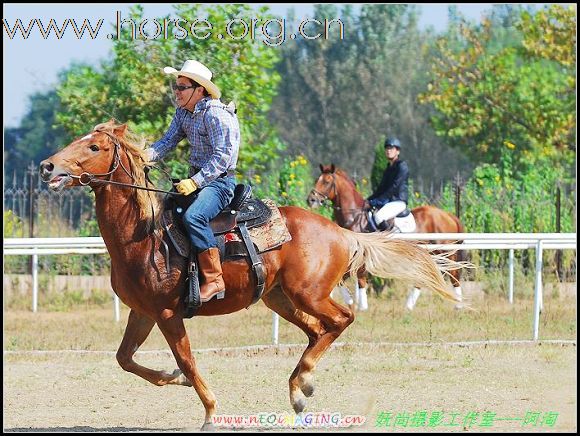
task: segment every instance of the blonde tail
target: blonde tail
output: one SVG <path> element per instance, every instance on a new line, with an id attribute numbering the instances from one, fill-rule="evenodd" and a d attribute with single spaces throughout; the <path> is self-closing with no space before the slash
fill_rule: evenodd
<path id="1" fill-rule="evenodd" d="M 414 284 L 418 287 L 429 289 L 437 293 L 447 300 L 460 302 L 454 293 L 446 289 L 446 285 L 442 274 L 450 270 L 465 267 L 460 263 L 450 260 L 447 256 L 431 254 L 426 248 L 417 242 L 394 239 L 391 233 L 380 232 L 374 233 L 356 233 L 343 229 L 349 245 L 350 253 L 350 274 L 354 273 L 364 266 L 369 273 L 378 277 L 400 279 Z"/>

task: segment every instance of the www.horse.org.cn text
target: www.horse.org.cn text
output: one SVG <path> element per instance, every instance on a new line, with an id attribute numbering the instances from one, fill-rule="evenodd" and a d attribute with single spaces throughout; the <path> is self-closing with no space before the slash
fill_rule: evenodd
<path id="1" fill-rule="evenodd" d="M 116 11 L 115 31 L 105 36 L 112 40 L 133 40 L 182 39 L 190 38 L 200 40 L 211 38 L 219 40 L 240 40 L 247 39 L 260 41 L 269 46 L 278 46 L 289 40 L 344 39 L 344 23 L 339 19 L 328 19 L 320 20 L 313 18 L 308 18 L 301 21 L 296 26 L 292 26 L 293 31 L 289 34 L 289 25 L 284 18 L 261 19 L 253 18 L 234 18 L 218 26 L 203 18 L 190 21 L 180 18 L 148 19 L 136 20 L 129 18 L 123 18 L 120 11 Z M 17 18 L 13 24 L 3 19 L 4 32 L 9 39 L 20 37 L 27 39 L 37 32 L 44 39 L 54 38 L 61 39 L 68 33 L 79 39 L 97 39 L 105 19 L 100 18 L 94 26 L 89 19 L 80 20 L 68 18 L 59 23 L 54 18 L 45 19 L 33 18 L 26 24 Z"/>

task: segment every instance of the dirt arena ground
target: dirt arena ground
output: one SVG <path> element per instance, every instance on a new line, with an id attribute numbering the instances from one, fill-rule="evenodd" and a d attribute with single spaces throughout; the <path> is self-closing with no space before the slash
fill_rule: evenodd
<path id="1" fill-rule="evenodd" d="M 347 430 L 363 432 L 453 432 L 457 431 L 486 432 L 575 432 L 577 428 L 577 402 L 576 345 L 535 344 L 481 345 L 462 346 L 454 345 L 413 346 L 409 345 L 349 345 L 333 347 L 320 363 L 315 373 L 316 394 L 308 400 L 306 412 L 364 416 L 366 421 L 363 426 L 352 426 Z M 6 352 L 4 356 L 4 431 L 68 432 L 72 431 L 93 432 L 161 431 L 176 432 L 198 430 L 203 422 L 203 407 L 193 388 L 174 386 L 156 387 L 132 374 L 126 373 L 117 365 L 113 352 L 52 352 L 38 353 Z M 281 346 L 267 349 L 204 351 L 194 353 L 200 369 L 219 401 L 218 414 L 242 416 L 265 414 L 293 415 L 288 398 L 287 380 L 301 354 L 302 348 Z M 144 352 L 137 355 L 138 362 L 157 369 L 173 370 L 175 366 L 172 356 L 164 352 Z M 424 427 L 409 418 L 421 413 L 427 417 Z M 286 423 L 279 431 L 303 430 L 301 426 Z M 266 425 L 252 430 L 266 431 L 272 428 Z M 434 420 L 440 412 L 442 420 Z"/>
<path id="2" fill-rule="evenodd" d="M 272 314 L 261 302 L 236 314 L 188 320 L 186 325 L 196 360 L 202 376 L 218 398 L 218 417 L 255 423 L 235 427 L 240 431 L 280 431 L 431 432 L 575 432 L 577 428 L 577 403 L 576 296 L 546 297 L 540 325 L 540 342 L 531 342 L 533 300 L 519 296 L 513 306 L 503 297 L 474 299 L 475 311 L 456 311 L 452 306 L 426 295 L 411 314 L 404 312 L 404 295 L 393 298 L 370 298 L 370 311 L 356 313 L 356 319 L 321 360 L 314 374 L 315 391 L 302 416 L 296 417 L 289 403 L 288 380 L 306 345 L 304 333 L 282 319 L 279 328 L 279 346 L 272 345 Z M 112 306 L 50 307 L 43 295 L 38 313 L 12 308 L 4 308 L 4 359 L 3 426 L 5 431 L 73 432 L 173 432 L 198 431 L 203 423 L 204 409 L 194 389 L 180 386 L 155 387 L 137 376 L 122 371 L 114 356 L 121 340 L 129 311 L 122 305 L 121 322 L 114 323 Z M 136 362 L 152 368 L 173 371 L 177 366 L 159 329 L 155 328 L 136 356 Z M 352 417 L 366 422 L 345 428 L 330 427 L 332 423 L 345 422 Z M 308 416 L 312 425 L 326 417 L 326 424 L 308 428 Z M 274 416 L 281 424 L 274 428 L 266 421 Z M 231 422 L 216 429 L 231 430 Z"/>

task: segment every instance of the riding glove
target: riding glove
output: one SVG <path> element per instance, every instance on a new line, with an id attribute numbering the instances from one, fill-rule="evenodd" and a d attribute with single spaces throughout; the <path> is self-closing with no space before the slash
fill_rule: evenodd
<path id="1" fill-rule="evenodd" d="M 177 191 L 182 194 L 186 196 L 194 192 L 199 188 L 195 182 L 190 178 L 182 180 L 176 185 L 176 187 Z"/>
<path id="2" fill-rule="evenodd" d="M 154 162 L 154 158 L 156 155 L 157 154 L 153 148 L 148 148 L 143 151 L 143 152 L 146 162 Z"/>

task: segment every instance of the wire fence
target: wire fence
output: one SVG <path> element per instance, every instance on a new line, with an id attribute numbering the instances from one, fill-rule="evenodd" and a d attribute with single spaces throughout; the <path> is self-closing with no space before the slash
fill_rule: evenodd
<path id="1" fill-rule="evenodd" d="M 83 224 L 95 219 L 94 201 L 91 193 L 86 189 L 68 189 L 58 193 L 49 190 L 38 176 L 38 166 L 32 162 L 25 171 L 19 174 L 15 172 L 5 180 L 3 204 L 5 226 L 4 231 L 5 237 L 57 237 L 80 236 L 92 236 L 82 234 L 84 229 L 88 234 L 89 229 L 84 228 Z"/>

